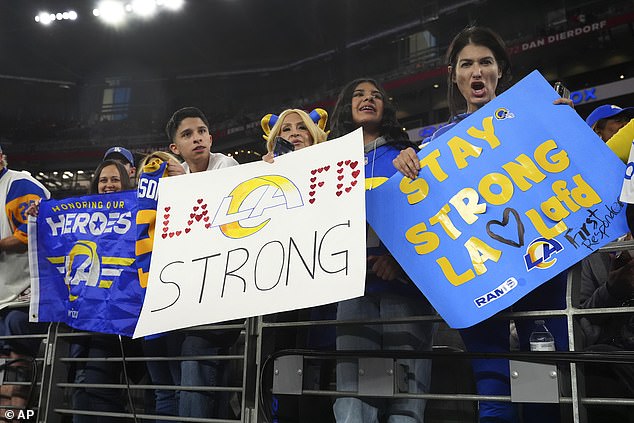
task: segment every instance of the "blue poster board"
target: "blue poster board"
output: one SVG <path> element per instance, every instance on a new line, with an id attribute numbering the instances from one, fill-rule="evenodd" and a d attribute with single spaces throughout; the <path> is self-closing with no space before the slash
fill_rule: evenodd
<path id="1" fill-rule="evenodd" d="M 551 104 L 558 96 L 541 74 L 535 71 L 514 86 L 434 140 L 418 153 L 421 165 L 418 178 L 413 181 L 397 173 L 380 187 L 367 193 L 367 220 L 407 273 L 451 327 L 462 328 L 471 326 L 510 306 L 531 291 L 602 246 L 627 232 L 624 205 L 618 201 L 625 166 L 569 106 Z"/>

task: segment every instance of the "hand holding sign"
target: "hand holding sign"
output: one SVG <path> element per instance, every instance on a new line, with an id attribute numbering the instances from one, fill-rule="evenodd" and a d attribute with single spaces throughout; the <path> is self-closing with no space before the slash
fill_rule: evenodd
<path id="1" fill-rule="evenodd" d="M 603 245 L 627 231 L 615 186 L 604 182 L 622 179 L 623 166 L 572 109 L 551 104 L 556 95 L 536 71 L 423 148 L 418 155 L 419 175 L 413 180 L 398 173 L 378 189 L 368 193 L 368 221 L 417 285 L 452 327 L 468 327 L 511 305 L 525 294 Z M 552 125 L 554 114 L 558 125 Z M 587 166 L 591 156 L 592 166 Z"/>

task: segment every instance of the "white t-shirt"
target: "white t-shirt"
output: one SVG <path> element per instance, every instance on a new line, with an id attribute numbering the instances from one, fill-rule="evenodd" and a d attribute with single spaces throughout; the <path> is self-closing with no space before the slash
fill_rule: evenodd
<path id="1" fill-rule="evenodd" d="M 235 166 L 239 164 L 236 160 L 221 153 L 214 153 L 210 152 L 210 157 L 207 169 L 207 171 L 226 167 Z M 185 161 L 181 164 L 184 168 L 186 173 L 191 173 L 189 166 Z"/>

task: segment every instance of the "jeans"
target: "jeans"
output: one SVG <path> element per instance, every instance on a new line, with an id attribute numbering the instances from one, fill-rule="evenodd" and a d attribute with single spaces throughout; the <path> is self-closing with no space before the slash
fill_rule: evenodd
<path id="1" fill-rule="evenodd" d="M 80 410 L 112 412 L 124 412 L 126 402 L 121 389 L 101 388 L 78 388 L 74 389 L 72 396 L 73 410 Z M 120 362 L 93 361 L 80 364 L 76 370 L 75 383 L 98 384 L 119 384 L 122 367 Z M 81 357 L 96 358 L 115 357 L 121 355 L 117 339 L 111 335 L 96 334 L 86 339 L 86 341 L 71 344 L 71 357 Z M 101 416 L 73 415 L 73 423 L 114 423 L 126 421 L 118 418 Z"/>
<path id="2" fill-rule="evenodd" d="M 183 336 L 180 332 L 171 332 L 160 336 L 144 340 L 144 352 L 147 357 L 171 357 L 180 356 Z M 153 385 L 166 385 L 179 386 L 181 383 L 181 367 L 179 361 L 147 361 L 146 366 Z M 155 413 L 158 415 L 177 416 L 179 412 L 179 391 L 167 389 L 154 389 L 155 403 Z M 163 423 L 163 420 L 156 420 L 156 423 Z"/>
<path id="3" fill-rule="evenodd" d="M 509 352 L 509 320 L 491 318 L 471 327 L 459 331 L 468 352 Z M 472 364 L 478 395 L 510 395 L 509 363 L 508 359 L 473 359 Z M 565 308 L 566 272 L 545 283 L 524 297 L 513 306 L 513 311 L 560 309 Z M 479 413 L 481 421 L 488 419 L 492 421 L 514 423 L 519 422 L 518 412 L 515 404 L 504 402 L 480 401 L 479 406 Z M 559 404 L 523 404 L 524 423 L 555 423 L 560 421 Z M 565 317 L 544 319 L 547 327 L 554 337 L 557 351 L 568 351 L 567 325 Z M 530 350 L 529 340 L 534 324 L 529 318 L 515 321 L 520 343 L 520 350 Z"/>
<path id="4" fill-rule="evenodd" d="M 0 336 L 23 335 L 29 335 L 41 333 L 46 333 L 48 327 L 48 323 L 29 323 L 28 308 L 18 308 L 16 309 L 4 310 L 0 318 Z M 26 339 L 13 339 L 0 341 L 0 349 L 7 351 L 12 351 L 18 354 L 35 357 L 43 340 L 35 338 L 28 338 Z"/>
<path id="5" fill-rule="evenodd" d="M 181 363 L 181 387 L 196 386 L 200 386 L 204 387 L 217 385 L 218 371 L 218 361 L 210 360 L 183 360 Z M 181 390 L 179 400 L 179 415 L 182 417 L 210 417 L 212 416 L 217 396 L 215 392 L 210 392 Z M 204 331 L 186 333 L 182 346 L 182 356 L 218 355 L 219 348 L 213 345 L 211 341 L 205 337 Z"/>
<path id="6" fill-rule="evenodd" d="M 364 326 L 360 327 L 349 325 L 337 327 L 337 350 L 394 350 L 427 351 L 431 349 L 434 330 L 436 325 L 430 322 L 419 322 Z M 364 399 L 343 397 L 336 400 L 333 409 L 337 423 L 378 423 L 380 415 L 385 415 L 387 423 L 423 423 L 426 399 Z M 403 317 L 424 315 L 431 313 L 431 308 L 422 295 L 413 297 L 385 294 L 378 295 L 366 294 L 366 296 L 338 303 L 337 320 L 347 320 Z M 429 392 L 431 371 L 431 359 L 396 359 L 396 365 L 408 369 L 408 393 Z M 340 360 L 337 364 L 337 391 L 358 391 L 358 364 L 356 360 Z"/>

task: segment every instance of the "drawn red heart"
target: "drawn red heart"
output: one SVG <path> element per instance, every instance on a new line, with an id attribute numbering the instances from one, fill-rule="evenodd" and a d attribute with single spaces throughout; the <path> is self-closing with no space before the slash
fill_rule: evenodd
<path id="1" fill-rule="evenodd" d="M 341 189 L 341 188 L 343 185 L 344 184 L 340 183 L 338 184 L 337 185 L 337 189 Z"/>
<path id="2" fill-rule="evenodd" d="M 165 221 L 163 221 L 164 226 L 168 226 L 169 225 L 169 221 L 167 220 Z"/>
<path id="3" fill-rule="evenodd" d="M 315 193 L 315 191 L 310 191 L 309 194 L 309 196 L 313 197 Z"/>
<path id="4" fill-rule="evenodd" d="M 340 181 L 344 178 L 344 175 L 340 175 L 336 178 Z"/>
<path id="5" fill-rule="evenodd" d="M 318 174 L 319 173 L 322 173 L 323 169 L 323 167 L 321 167 L 317 169 Z"/>
<path id="6" fill-rule="evenodd" d="M 310 173 L 313 175 L 315 175 L 315 174 L 317 171 L 317 169 L 312 169 Z"/>
<path id="7" fill-rule="evenodd" d="M 345 189 L 346 193 L 349 193 L 351 191 L 352 187 L 346 187 Z"/>
<path id="8" fill-rule="evenodd" d="M 163 239 L 167 238 L 167 233 L 163 233 L 162 236 Z"/>
<path id="9" fill-rule="evenodd" d="M 311 179 L 310 177 L 310 182 L 315 182 L 316 181 L 316 177 L 312 177 Z"/>
<path id="10" fill-rule="evenodd" d="M 323 180 L 322 182 L 321 180 L 318 184 L 319 187 L 322 187 L 324 184 Z"/>
<path id="11" fill-rule="evenodd" d="M 324 170 L 327 171 L 330 169 L 330 165 L 328 165 L 324 167 Z"/>
<path id="12" fill-rule="evenodd" d="M 190 218 L 192 218 L 193 219 L 195 215 L 195 213 L 190 213 Z"/>
<path id="13" fill-rule="evenodd" d="M 317 185 L 315 184 L 311 184 L 310 187 L 311 190 L 314 190 Z"/>
<path id="14" fill-rule="evenodd" d="M 209 216 L 207 216 L 203 218 L 203 221 L 208 222 L 209 220 Z"/>
<path id="15" fill-rule="evenodd" d="M 198 206 L 194 206 L 193 209 L 193 211 L 196 211 L 200 208 Z"/>
<path id="16" fill-rule="evenodd" d="M 356 168 L 357 164 L 358 166 L 358 161 L 353 161 L 355 162 L 351 162 L 349 166 L 353 169 Z"/>
<path id="17" fill-rule="evenodd" d="M 351 173 L 352 177 L 356 179 L 360 173 L 360 170 L 356 170 Z"/>
<path id="18" fill-rule="evenodd" d="M 357 180 L 355 180 L 351 182 L 351 186 L 355 186 L 357 184 Z"/>
<path id="19" fill-rule="evenodd" d="M 207 208 L 207 204 L 203 204 L 201 207 L 203 210 Z"/>
<path id="20" fill-rule="evenodd" d="M 182 231 L 179 230 L 175 232 L 176 236 L 180 236 L 182 232 Z"/>
<path id="21" fill-rule="evenodd" d="M 165 214 L 164 217 L 165 219 L 169 219 L 170 215 L 171 214 Z"/>
<path id="22" fill-rule="evenodd" d="M 204 216 L 208 214 L 208 210 L 204 210 L 201 214 Z"/>
<path id="23" fill-rule="evenodd" d="M 193 220 L 188 220 L 187 222 L 188 226 L 191 226 L 193 224 Z"/>
<path id="24" fill-rule="evenodd" d="M 315 202 L 315 198 L 310 198 L 309 201 L 309 203 L 313 204 Z"/>
<path id="25" fill-rule="evenodd" d="M 347 165 L 349 165 L 351 161 L 352 160 L 346 160 L 344 163 Z"/>
<path id="26" fill-rule="evenodd" d="M 337 166 L 341 167 L 342 166 L 344 162 L 343 161 L 339 161 L 338 163 L 337 161 Z"/>
<path id="27" fill-rule="evenodd" d="M 342 191 L 337 191 L 336 194 L 338 197 L 342 194 Z"/>
<path id="28" fill-rule="evenodd" d="M 170 232 L 169 235 L 170 239 L 171 238 L 174 236 L 174 232 Z"/>
<path id="29" fill-rule="evenodd" d="M 341 174 L 344 170 L 343 168 L 339 168 L 337 171 L 337 173 Z"/>
<path id="30" fill-rule="evenodd" d="M 200 221 L 203 216 L 202 217 L 202 213 L 201 215 L 196 215 L 195 217 L 196 221 Z"/>
<path id="31" fill-rule="evenodd" d="M 198 199 L 197 202 L 199 204 L 201 204 L 203 201 L 203 199 Z"/>
<path id="32" fill-rule="evenodd" d="M 185 228 L 185 233 L 189 233 L 191 230 L 191 228 Z"/>
<path id="33" fill-rule="evenodd" d="M 168 232 L 169 228 L 168 227 L 164 227 L 163 230 L 163 232 Z"/>
<path id="34" fill-rule="evenodd" d="M 165 212 L 169 212 L 171 208 L 169 205 L 168 207 L 166 207 L 164 208 Z"/>
<path id="35" fill-rule="evenodd" d="M 205 223 L 205 228 L 209 229 L 211 227 L 211 223 L 207 223 L 206 225 Z"/>

